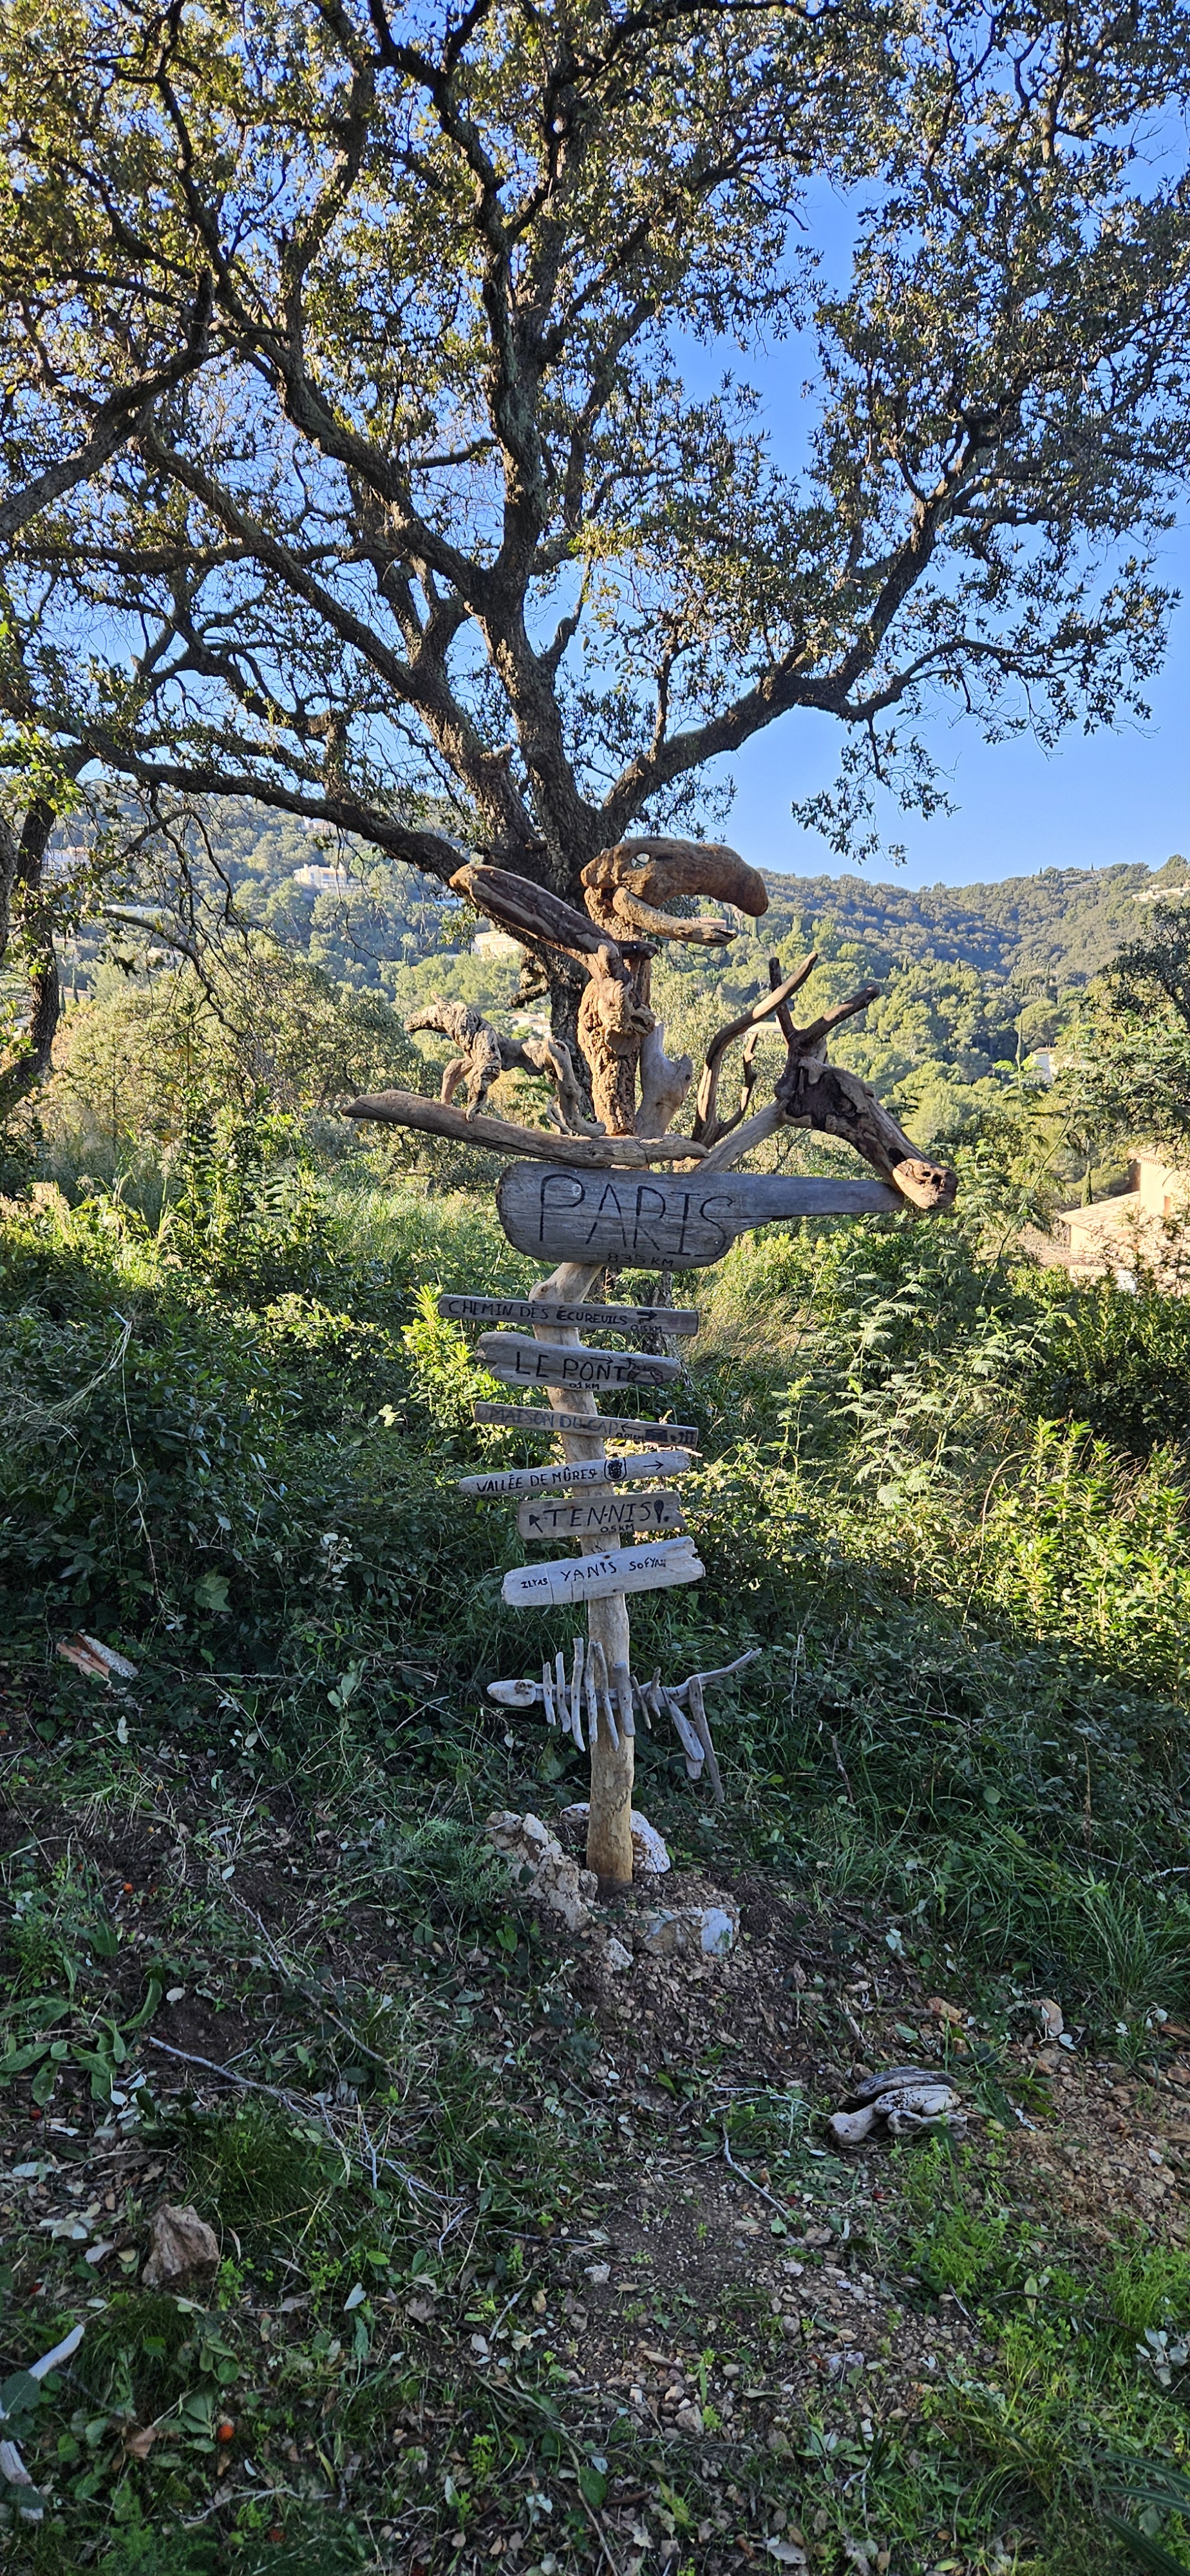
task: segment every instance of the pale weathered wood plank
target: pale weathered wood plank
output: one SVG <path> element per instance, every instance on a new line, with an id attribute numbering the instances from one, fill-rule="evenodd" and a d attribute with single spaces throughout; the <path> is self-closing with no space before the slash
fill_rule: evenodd
<path id="1" fill-rule="evenodd" d="M 602 1599 L 700 1580 L 705 1571 L 688 1537 L 668 1542 L 653 1543 L 515 1569 L 503 1577 L 502 1596 L 509 1605 L 529 1608 Z"/>
<path id="2" fill-rule="evenodd" d="M 700 1319 L 697 1310 L 641 1305 L 569 1304 L 553 1300 L 481 1295 L 443 1294 L 437 1300 L 437 1311 L 444 1319 L 478 1323 L 507 1322 L 532 1328 L 542 1325 L 625 1332 L 653 1329 L 681 1336 L 692 1335 L 698 1331 Z"/>
<path id="3" fill-rule="evenodd" d="M 511 1428 L 531 1438 L 576 1437 L 643 1441 L 658 1446 L 696 1447 L 699 1435 L 696 1425 L 648 1421 L 641 1418 L 578 1414 L 542 1406 L 521 1406 L 476 1400 L 473 1409 L 474 1423 Z"/>
<path id="4" fill-rule="evenodd" d="M 455 1480 L 459 1491 L 476 1499 L 494 1499 L 521 1494 L 592 1486 L 610 1488 L 660 1475 L 677 1476 L 686 1473 L 694 1462 L 688 1450 L 665 1451 L 587 1461 L 561 1461 L 539 1467 L 489 1471 Z"/>
<path id="5" fill-rule="evenodd" d="M 514 1334 L 484 1333 L 477 1344 L 485 1367 L 504 1382 L 547 1385 L 591 1391 L 637 1385 L 650 1386 L 665 1385 L 681 1374 L 681 1360 L 665 1355 L 595 1348 L 581 1344 L 553 1344 Z"/>
<path id="6" fill-rule="evenodd" d="M 877 1180 L 835 1180 L 793 1175 L 730 1172 L 672 1177 L 520 1166 L 504 1173 L 497 1188 L 497 1210 L 506 1236 L 519 1250 L 553 1262 L 611 1262 L 651 1268 L 705 1265 L 717 1261 L 740 1234 L 766 1222 L 820 1214 L 904 1213 L 905 1202 L 897 1190 Z"/>
<path id="7" fill-rule="evenodd" d="M 526 1498 L 520 1505 L 516 1522 L 522 1538 L 550 1541 L 602 1538 L 606 1543 L 639 1535 L 660 1537 L 666 1533 L 684 1531 L 680 1497 L 657 1489 L 642 1493 L 587 1493 L 563 1500 Z"/>

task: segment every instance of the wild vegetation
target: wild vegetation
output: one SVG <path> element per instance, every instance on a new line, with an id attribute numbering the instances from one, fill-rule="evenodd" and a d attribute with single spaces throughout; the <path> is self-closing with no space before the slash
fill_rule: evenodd
<path id="1" fill-rule="evenodd" d="M 430 1189 L 376 1151 L 325 1158 L 299 1119 L 201 1101 L 155 1190 L 144 1165 L 68 1193 L 45 1179 L 5 1213 L 4 1551 L 9 2001 L 4 2056 L 11 2367 L 85 2320 L 81 2350 L 19 2424 L 25 2459 L 48 2497 L 44 2521 L 10 2530 L 13 2564 L 35 2568 L 353 2567 L 721 2567 L 776 2544 L 814 2568 L 1108 2568 L 1123 2545 L 1183 2563 L 1171 2466 L 1183 2458 L 1190 2271 L 1178 2216 L 1182 2151 L 1168 2140 L 1190 1984 L 1185 1838 L 1187 1307 L 1150 1289 L 1079 1288 L 1020 1259 L 1013 1193 L 969 1150 L 959 1217 L 771 1230 L 692 1284 L 705 1319 L 680 1397 L 703 1446 L 690 1509 L 707 1580 L 639 1606 L 644 1656 L 709 1664 L 762 1645 L 718 1725 L 728 1806 L 713 1813 L 660 1741 L 643 1744 L 638 1798 L 696 1884 L 737 1885 L 749 1920 L 727 2049 L 657 1997 L 629 2009 L 523 1909 L 479 1831 L 489 1806 L 555 1811 L 582 1789 L 577 1757 L 482 1697 L 487 1676 L 533 1665 L 553 1628 L 502 1607 L 498 1578 L 519 1545 L 504 1510 L 458 1510 L 450 1474 L 524 1448 L 470 1422 L 482 1373 L 432 1291 L 530 1284 L 479 1190 Z M 976 2122 L 966 2146 L 905 2143 L 859 2170 L 821 2143 L 857 2048 L 868 2057 L 947 2055 Z M 831 2300 L 840 2275 L 878 2309 L 882 2339 L 786 2398 L 781 2294 L 722 2273 L 743 2197 L 768 2246 Z M 217 2224 L 221 2269 L 180 2296 L 140 2285 L 147 2221 L 163 2194 Z M 634 2337 L 683 2366 L 701 2430 L 601 2379 L 592 2343 Z M 136 1674 L 97 1682 L 54 1651 L 81 1631 L 112 1644 Z M 1086 2138 L 1080 2190 L 1062 2190 L 1047 2139 Z M 1073 2055 L 1038 2046 L 1038 1997 L 1059 1998 Z"/>
<path id="2" fill-rule="evenodd" d="M 0 954 L 6 961 L 0 1188 L 3 1922 L 0 2548 L 23 2576 L 375 2571 L 377 2576 L 721 2576 L 741 2563 L 877 2576 L 1042 2576 L 1190 2567 L 1187 1862 L 1187 1305 L 1146 1276 L 1079 1286 L 1029 1258 L 1027 1220 L 1118 1169 L 1138 1104 L 1161 1139 L 1185 1130 L 1184 863 L 906 901 L 851 880 L 781 884 L 725 958 L 638 956 L 632 1039 L 688 1048 L 803 946 L 821 950 L 821 999 L 883 984 L 839 1052 L 961 1176 L 956 1213 L 771 1228 L 694 1285 L 704 1319 L 679 1395 L 700 1439 L 688 1515 L 706 1573 L 634 1614 L 640 1662 L 712 1667 L 758 1650 L 715 1705 L 727 1797 L 714 1809 L 665 1741 L 641 1734 L 638 1794 L 691 1894 L 738 1899 L 743 1936 L 727 1958 L 620 1957 L 550 1928 L 482 1830 L 495 1806 L 565 1818 L 583 1782 L 574 1756 L 484 1689 L 558 1644 L 557 1623 L 504 1607 L 511 1516 L 458 1500 L 454 1473 L 523 1453 L 472 1415 L 489 1383 L 436 1293 L 530 1286 L 492 1217 L 493 1166 L 464 1138 L 368 1145 L 341 1112 L 360 1085 L 438 1090 L 441 1042 L 404 1026 L 437 989 L 576 1041 L 583 968 L 556 907 L 631 889 L 632 835 L 719 829 L 733 752 L 777 719 L 833 718 L 841 771 L 797 809 L 850 862 L 897 816 L 945 804 L 932 727 L 955 710 L 993 742 L 1141 715 L 1172 610 L 1158 555 L 1185 486 L 1190 201 L 1178 155 L 1190 64 L 1185 7 L 658 0 L 388 13 L 382 0 L 11 0 L 0 26 L 5 151 L 0 169 Z M 847 2151 L 829 2120 L 863 2072 L 907 2059 L 953 2080 L 966 2126 Z M 476 856 L 531 888 L 548 933 L 521 963 L 473 934 L 454 880 Z M 787 443 L 769 436 L 750 375 L 788 338 L 810 383 Z M 838 1169 L 841 1151 L 775 1126 L 762 1153 Z M 498 1105 L 540 1122 L 540 1092 L 510 1070 Z"/>

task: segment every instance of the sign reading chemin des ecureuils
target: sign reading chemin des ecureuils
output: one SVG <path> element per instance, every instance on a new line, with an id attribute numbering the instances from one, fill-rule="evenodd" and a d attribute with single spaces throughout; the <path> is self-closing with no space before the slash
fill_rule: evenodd
<path id="1" fill-rule="evenodd" d="M 674 1342 L 697 1332 L 698 1312 L 671 1305 L 669 1273 L 714 1264 L 745 1230 L 777 1219 L 943 1210 L 954 1198 L 954 1176 L 923 1157 L 863 1082 L 827 1060 L 828 1034 L 876 996 L 871 986 L 798 1029 L 788 1006 L 819 961 L 812 955 L 787 974 L 770 959 L 769 990 L 712 1038 L 698 1080 L 689 1134 L 670 1128 L 695 1080 L 689 1060 L 670 1061 L 650 997 L 651 962 L 660 938 L 720 946 L 735 934 L 720 917 L 677 917 L 660 908 L 676 894 L 708 893 L 757 916 L 768 907 L 763 878 L 723 846 L 649 837 L 601 851 L 583 870 L 584 913 L 522 876 L 482 864 L 459 868 L 451 885 L 549 967 L 562 955 L 587 970 L 577 1021 L 596 1122 L 588 1121 L 574 1057 L 559 1038 L 523 1044 L 493 1029 L 473 1006 L 433 1000 L 416 1018 L 455 1046 L 438 1101 L 393 1089 L 351 1103 L 348 1112 L 519 1157 L 498 1182 L 497 1214 L 511 1244 L 553 1268 L 528 1297 L 454 1293 L 438 1300 L 444 1317 L 477 1328 L 487 1370 L 527 1402 L 475 1404 L 477 1424 L 555 1443 L 557 1458 L 541 1467 L 494 1469 L 457 1480 L 474 1499 L 515 1503 L 519 1533 L 529 1546 L 571 1545 L 578 1553 L 541 1556 L 505 1574 L 502 1595 L 512 1608 L 586 1608 L 587 1632 L 533 1675 L 488 1685 L 503 1706 L 542 1709 L 545 1721 L 591 1755 L 587 1861 L 607 1889 L 629 1885 L 633 1866 L 631 1807 L 636 1724 L 673 1724 L 690 1775 L 722 1793 L 705 1711 L 705 1689 L 742 1667 L 643 1685 L 631 1672 L 628 1601 L 632 1594 L 698 1582 L 704 1571 L 671 1484 L 690 1469 L 698 1442 L 694 1426 L 630 1410 L 633 1389 L 670 1413 L 684 1366 Z M 731 1168 L 791 1123 L 852 1144 L 868 1175 L 846 1180 Z M 487 1112 L 486 1093 L 509 1065 L 549 1084 L 551 1128 L 528 1128 Z M 592 1303 L 591 1293 L 607 1268 L 661 1273 L 657 1304 Z M 757 1107 L 766 1023 L 780 1031 L 786 1054 L 769 1098 Z M 727 1052 L 742 1040 L 740 1105 L 722 1110 L 718 1090 Z M 598 1398 L 627 1407 L 601 1413 Z"/>

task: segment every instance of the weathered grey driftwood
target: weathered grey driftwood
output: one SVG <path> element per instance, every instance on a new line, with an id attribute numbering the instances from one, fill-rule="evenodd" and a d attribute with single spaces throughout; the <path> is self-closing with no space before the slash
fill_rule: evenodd
<path id="1" fill-rule="evenodd" d="M 665 1306 L 574 1303 L 494 1295 L 441 1294 L 436 1301 L 438 1314 L 445 1319 L 482 1324 L 504 1321 L 530 1327 L 555 1324 L 573 1328 L 627 1332 L 656 1329 L 682 1336 L 694 1335 L 699 1328 L 699 1311 Z"/>
<path id="2" fill-rule="evenodd" d="M 837 1180 L 785 1174 L 718 1173 L 706 1184 L 701 1172 L 680 1177 L 601 1174 L 514 1168 L 502 1175 L 497 1192 L 497 1208 L 504 1231 L 517 1248 L 548 1260 L 646 1266 L 703 1266 L 717 1261 L 739 1235 L 764 1223 L 808 1215 L 900 1213 L 904 1204 L 897 1190 L 875 1179 Z"/>
<path id="3" fill-rule="evenodd" d="M 658 1475 L 679 1476 L 693 1464 L 691 1452 L 675 1449 L 669 1452 L 606 1458 L 583 1462 L 556 1461 L 541 1467 L 491 1471 L 456 1479 L 457 1490 L 483 1500 L 529 1493 L 564 1490 L 573 1487 L 612 1487 Z"/>
<path id="4" fill-rule="evenodd" d="M 618 940 L 667 939 L 722 947 L 736 935 L 734 927 L 717 919 L 669 915 L 656 908 L 685 895 L 704 894 L 729 903 L 755 918 L 767 911 L 768 895 L 762 876 L 727 845 L 686 841 L 666 836 L 644 836 L 625 841 L 600 853 L 581 871 L 587 910 L 602 930 Z"/>
<path id="5" fill-rule="evenodd" d="M 507 1382 L 587 1389 L 664 1385 L 681 1375 L 682 1362 L 667 1355 L 597 1348 L 579 1344 L 553 1344 L 511 1334 L 483 1333 L 478 1346 L 485 1366 L 497 1377 Z"/>
<path id="6" fill-rule="evenodd" d="M 598 1537 L 608 1543 L 642 1534 L 658 1537 L 684 1529 L 680 1498 L 662 1491 L 651 1491 L 641 1494 L 584 1496 L 561 1501 L 526 1498 L 519 1507 L 517 1525 L 522 1537 L 546 1541 Z"/>
<path id="7" fill-rule="evenodd" d="M 701 1579 L 705 1571 L 688 1537 L 669 1542 L 649 1543 L 616 1551 L 515 1569 L 503 1577 L 503 1599 L 511 1606 L 530 1608 L 558 1603 L 597 1599 L 668 1587 Z"/>
<path id="8" fill-rule="evenodd" d="M 647 1421 L 641 1418 L 599 1415 L 595 1417 L 560 1409 L 476 1401 L 473 1410 L 475 1423 L 512 1428 L 531 1438 L 592 1438 L 593 1419 L 597 1421 L 599 1439 L 638 1440 L 658 1446 L 693 1447 L 699 1439 L 697 1425 Z"/>
<path id="9" fill-rule="evenodd" d="M 530 1128 L 479 1113 L 472 1117 L 450 1106 L 393 1087 L 375 1095 L 362 1096 L 346 1104 L 342 1114 L 355 1120 L 394 1124 L 413 1130 L 559 1164 L 592 1170 L 645 1166 L 658 1161 L 698 1160 L 703 1150 L 689 1139 L 669 1136 L 643 1139 L 630 1135 L 572 1137 Z"/>
<path id="10" fill-rule="evenodd" d="M 448 1038 L 461 1051 L 448 1062 L 441 1080 L 440 1101 L 451 1105 L 460 1087 L 465 1087 L 469 1120 L 482 1108 L 489 1090 L 505 1071 L 519 1070 L 550 1083 L 557 1125 L 571 1133 L 593 1132 L 583 1116 L 582 1101 L 569 1048 L 552 1034 L 517 1040 L 494 1027 L 476 1005 L 435 995 L 404 1023 L 407 1033 L 430 1031 Z"/>

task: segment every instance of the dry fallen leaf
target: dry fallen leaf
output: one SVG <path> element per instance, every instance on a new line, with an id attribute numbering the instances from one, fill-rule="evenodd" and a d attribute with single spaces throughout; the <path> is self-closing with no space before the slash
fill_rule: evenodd
<path id="1" fill-rule="evenodd" d="M 1038 2002 L 1037 2008 L 1043 2033 L 1046 2039 L 1055 2040 L 1061 2035 L 1064 2029 L 1064 2017 L 1062 2008 L 1059 2003 L 1051 1999 L 1041 1998 Z"/>
<path id="2" fill-rule="evenodd" d="M 154 2424 L 149 2426 L 132 2428 L 125 2432 L 123 2438 L 123 2447 L 128 2456 L 142 2461 L 147 2458 L 153 2445 L 158 2438 L 158 2429 Z"/>
<path id="3" fill-rule="evenodd" d="M 214 2269 L 220 2260 L 219 2244 L 213 2232 L 192 2207 L 165 2204 L 156 2212 L 151 2225 L 151 2246 L 141 2276 L 144 2286 L 154 2289 L 164 2288 L 193 2272 Z"/>
<path id="4" fill-rule="evenodd" d="M 961 2009 L 940 1996 L 929 1998 L 927 2008 L 933 2017 L 950 2027 L 964 2029 L 966 2017 Z"/>

